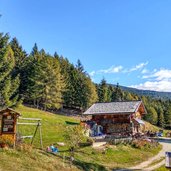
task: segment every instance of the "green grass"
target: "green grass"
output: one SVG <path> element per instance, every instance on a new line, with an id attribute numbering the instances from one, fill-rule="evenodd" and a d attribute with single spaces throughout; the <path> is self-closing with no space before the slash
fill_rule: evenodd
<path id="1" fill-rule="evenodd" d="M 149 164 L 146 168 L 153 166 L 163 161 L 165 157 L 162 157 L 158 159 Z"/>
<path id="2" fill-rule="evenodd" d="M 167 169 L 164 165 L 159 168 L 154 171 L 168 171 L 170 169 Z"/>
<path id="3" fill-rule="evenodd" d="M 158 127 L 149 123 L 145 121 L 143 122 L 145 122 L 145 126 L 146 130 L 150 130 L 154 132 L 158 132 L 161 128 Z"/>
<path id="4" fill-rule="evenodd" d="M 158 153 L 161 147 L 148 149 L 138 149 L 134 148 L 129 145 L 120 145 L 116 146 L 108 146 L 106 151 L 100 150 L 96 150 L 91 147 L 87 147 L 81 148 L 76 151 L 75 158 L 76 159 L 74 163 L 73 170 L 81 170 L 90 171 L 94 170 L 99 171 L 105 171 L 117 168 L 126 168 L 142 162 L 153 156 Z M 50 170 L 50 171 L 63 170 L 64 171 L 70 169 L 67 160 L 64 164 L 62 159 L 65 154 L 66 157 L 70 154 L 66 151 L 68 147 L 59 147 L 60 153 L 57 157 L 53 155 L 37 149 L 33 149 L 30 151 L 26 150 L 14 150 L 0 151 L 1 160 L 0 165 L 0 169 L 10 171 L 15 165 L 16 171 L 23 171 L 27 170 L 34 171 L 39 171 Z M 64 136 L 66 125 L 67 127 L 66 121 L 75 123 L 79 123 L 79 120 L 74 118 L 50 113 L 35 109 L 23 106 L 21 106 L 15 109 L 22 114 L 22 117 L 38 118 L 42 118 L 42 126 L 43 142 L 44 148 L 49 145 L 53 143 L 60 142 L 65 142 Z M 24 135 L 32 135 L 35 130 L 35 126 L 27 126 L 19 125 L 18 130 Z M 34 147 L 39 147 L 39 134 L 37 135 L 34 142 Z M 30 139 L 25 142 L 30 143 Z M 27 122 L 22 120 L 19 122 Z"/>
<path id="5" fill-rule="evenodd" d="M 45 147 L 53 143 L 59 142 L 63 142 L 64 140 L 64 133 L 67 123 L 66 125 L 66 121 L 73 122 L 73 123 L 78 122 L 80 121 L 73 118 L 61 115 L 58 115 L 43 111 L 36 109 L 31 108 L 23 106 L 21 106 L 16 109 L 16 110 L 22 114 L 22 117 L 29 118 L 38 118 L 42 119 L 42 131 L 43 143 L 44 147 Z M 35 130 L 36 126 L 31 126 L 25 125 L 27 126 L 21 125 L 18 126 L 18 131 L 23 135 L 33 135 Z M 34 143 L 37 147 L 39 144 L 39 132 L 38 132 L 35 139 L 35 143 Z M 19 122 L 29 122 L 24 120 L 23 120 L 19 120 Z"/>
<path id="6" fill-rule="evenodd" d="M 1 169 L 4 171 L 9 171 L 13 170 L 18 171 L 54 171 L 58 170 L 65 171 L 69 171 L 71 170 L 70 166 L 68 162 L 63 162 L 63 160 L 59 157 L 61 156 L 57 156 L 50 154 L 49 154 L 41 150 L 32 149 L 30 152 L 27 148 L 27 150 L 20 150 L 22 151 L 12 149 L 4 150 L 1 149 L 0 154 L 0 160 L 1 158 L 0 167 L 0 171 Z M 73 168 L 73 170 L 78 170 L 76 167 L 72 166 Z"/>
<path id="7" fill-rule="evenodd" d="M 97 164 L 101 164 L 111 169 L 120 168 L 127 168 L 131 166 L 133 166 L 144 161 L 158 153 L 158 152 L 161 148 L 161 146 L 157 147 L 159 148 L 143 149 L 138 149 L 134 148 L 129 145 L 119 145 L 115 146 L 109 146 L 106 150 L 104 155 L 104 150 L 96 150 L 89 147 L 84 148 L 78 151 L 76 155 L 79 160 L 86 161 L 90 163 L 94 162 L 94 160 Z"/>

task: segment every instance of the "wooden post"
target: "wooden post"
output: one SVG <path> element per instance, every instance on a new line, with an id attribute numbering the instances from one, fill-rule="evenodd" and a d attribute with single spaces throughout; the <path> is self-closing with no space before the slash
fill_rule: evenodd
<path id="1" fill-rule="evenodd" d="M 41 125 L 40 123 L 39 128 L 40 141 L 41 149 L 43 149 L 42 134 Z M 39 122 L 38 125 L 40 122 L 39 120 Z"/>
<path id="2" fill-rule="evenodd" d="M 63 167 L 65 167 L 65 153 L 64 151 L 63 158 Z"/>
<path id="3" fill-rule="evenodd" d="M 39 123 L 38 123 L 35 131 L 32 139 L 31 144 L 32 145 L 37 132 L 39 125 Z"/>
<path id="4" fill-rule="evenodd" d="M 39 127 L 40 144 L 41 148 L 43 148 L 42 134 L 41 125 L 41 119 L 37 118 L 20 118 L 18 119 L 24 120 L 37 121 L 37 123 L 33 122 L 26 123 L 20 122 L 16 123 L 19 125 L 35 125 L 36 127 L 33 137 L 32 135 L 30 136 L 31 135 L 27 136 L 21 136 L 24 138 L 32 138 L 31 143 L 32 146 L 35 137 Z"/>

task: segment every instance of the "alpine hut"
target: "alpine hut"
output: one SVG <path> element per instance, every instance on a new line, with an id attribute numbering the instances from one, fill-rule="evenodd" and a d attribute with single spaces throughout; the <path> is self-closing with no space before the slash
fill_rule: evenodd
<path id="1" fill-rule="evenodd" d="M 100 103 L 96 103 L 91 106 L 88 110 L 83 113 L 83 116 L 90 116 L 91 119 L 86 121 L 86 124 L 89 125 L 90 131 L 91 136 L 110 135 L 116 137 L 127 137 L 134 134 L 142 132 L 145 128 L 145 124 L 142 119 L 143 115 L 147 114 L 146 113 L 146 110 L 142 101 L 118 101 L 120 102 Z"/>

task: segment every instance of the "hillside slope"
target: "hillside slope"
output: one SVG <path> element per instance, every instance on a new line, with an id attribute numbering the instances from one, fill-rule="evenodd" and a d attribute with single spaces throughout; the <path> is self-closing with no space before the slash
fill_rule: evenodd
<path id="1" fill-rule="evenodd" d="M 63 138 L 65 127 L 66 129 L 66 122 L 80 123 L 79 122 L 79 120 L 71 117 L 69 117 L 62 115 L 53 114 L 49 112 L 42 111 L 37 109 L 31 108 L 25 106 L 21 106 L 15 109 L 22 114 L 22 117 L 29 118 L 38 118 L 42 119 L 42 124 L 43 142 L 43 146 L 45 147 L 53 143 L 64 141 L 64 136 Z M 33 134 L 35 130 L 35 126 L 27 126 L 19 125 L 18 127 L 18 131 L 23 135 L 33 135 Z M 39 145 L 39 135 L 37 134 L 35 141 L 35 145 Z M 19 122 L 27 122 L 25 121 L 19 120 Z"/>
<path id="2" fill-rule="evenodd" d="M 161 147 L 148 149 L 140 149 L 134 148 L 129 145 L 120 145 L 116 146 L 107 146 L 104 155 L 104 149 L 100 149 L 96 150 L 91 147 L 87 147 L 81 148 L 76 151 L 74 165 L 72 170 L 82 170 L 91 171 L 89 170 L 104 171 L 111 170 L 117 168 L 124 168 L 132 166 L 146 160 L 151 157 L 158 153 Z M 69 156 L 67 147 L 59 147 L 60 153 L 56 156 L 37 149 L 33 149 L 27 145 L 17 150 L 1 150 L 0 153 L 1 159 L 0 166 L 0 170 L 10 171 L 15 167 L 15 171 L 24 171 L 28 170 L 33 171 L 43 171 L 47 170 L 52 171 L 61 170 L 66 171 L 71 169 L 68 161 L 63 159 L 64 156 Z M 54 114 L 36 109 L 28 108 L 30 107 L 21 106 L 15 109 L 20 112 L 23 117 L 40 118 L 42 119 L 42 129 L 44 150 L 47 145 L 58 142 L 66 142 L 63 136 L 66 126 L 67 126 L 66 121 L 73 122 L 80 122 L 77 119 L 70 117 Z M 26 135 L 31 135 L 35 130 L 35 126 L 25 126 L 21 125 L 18 129 L 21 134 Z M 33 146 L 39 147 L 39 138 L 38 133 Z M 27 143 L 30 143 L 30 140 L 27 140 Z"/>
<path id="3" fill-rule="evenodd" d="M 127 91 L 131 93 L 134 93 L 141 96 L 143 95 L 146 96 L 151 96 L 149 97 L 160 99 L 160 98 L 165 99 L 171 99 L 171 92 L 162 92 L 147 90 L 142 90 L 134 88 L 124 86 L 120 86 L 121 89 L 125 91 Z M 117 86 L 113 84 L 112 84 L 108 84 L 115 87 Z"/>

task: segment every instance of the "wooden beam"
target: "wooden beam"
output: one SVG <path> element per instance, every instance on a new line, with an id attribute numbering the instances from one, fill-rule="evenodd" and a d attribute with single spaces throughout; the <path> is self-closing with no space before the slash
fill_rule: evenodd
<path id="1" fill-rule="evenodd" d="M 42 119 L 38 118 L 24 118 L 20 117 L 17 119 L 26 120 L 39 121 L 43 120 Z"/>
<path id="2" fill-rule="evenodd" d="M 38 126 L 36 125 L 40 126 L 42 124 L 40 123 L 19 123 L 18 121 L 17 125 L 35 125 Z"/>
<path id="3" fill-rule="evenodd" d="M 33 138 L 33 136 L 31 135 L 29 136 L 21 136 L 22 139 L 29 138 Z"/>

